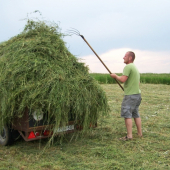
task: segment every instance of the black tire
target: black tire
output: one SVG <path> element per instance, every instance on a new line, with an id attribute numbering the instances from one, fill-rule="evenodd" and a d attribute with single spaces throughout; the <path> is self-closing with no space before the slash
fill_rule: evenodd
<path id="1" fill-rule="evenodd" d="M 17 131 L 19 130 L 12 130 L 11 133 L 12 131 L 12 136 L 14 141 L 18 140 L 20 137 L 21 137 L 19 132 Z"/>
<path id="2" fill-rule="evenodd" d="M 0 145 L 5 146 L 13 144 L 14 141 L 12 129 L 11 129 L 7 126 L 6 125 L 2 128 L 4 129 L 0 132 Z"/>

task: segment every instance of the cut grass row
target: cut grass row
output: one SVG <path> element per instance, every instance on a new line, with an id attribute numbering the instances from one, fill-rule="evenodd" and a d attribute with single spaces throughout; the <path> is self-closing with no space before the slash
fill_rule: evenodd
<path id="1" fill-rule="evenodd" d="M 160 74 L 148 73 L 144 73 L 139 76 L 141 76 L 140 79 L 141 83 L 150 84 L 163 84 L 170 85 L 170 73 L 164 74 Z M 117 82 L 112 78 L 111 78 L 109 74 L 95 73 L 91 73 L 90 75 L 94 78 L 101 84 L 114 84 Z M 118 75 L 123 75 L 120 73 L 118 73 Z"/>

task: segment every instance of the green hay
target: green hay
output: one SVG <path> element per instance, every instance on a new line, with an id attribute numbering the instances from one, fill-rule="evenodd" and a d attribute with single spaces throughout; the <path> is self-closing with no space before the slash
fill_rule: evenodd
<path id="1" fill-rule="evenodd" d="M 75 123 L 79 121 L 83 125 L 84 129 L 88 129 L 90 123 L 95 123 L 100 115 L 104 115 L 107 114 L 109 109 L 106 96 L 104 92 L 95 80 L 89 75 L 88 70 L 84 63 L 78 62 L 78 59 L 69 52 L 62 38 L 64 35 L 60 31 L 58 25 L 51 23 L 47 25 L 45 21 L 35 21 L 29 20 L 22 33 L 1 44 L 0 45 L 0 103 L 1 107 L 0 112 L 0 130 L 4 124 L 11 124 L 14 117 L 22 117 L 26 106 L 30 111 L 30 115 L 35 109 L 40 113 L 48 113 L 48 122 L 55 124 L 54 129 L 56 129 L 61 125 L 66 125 L 71 117 L 75 120 Z"/>

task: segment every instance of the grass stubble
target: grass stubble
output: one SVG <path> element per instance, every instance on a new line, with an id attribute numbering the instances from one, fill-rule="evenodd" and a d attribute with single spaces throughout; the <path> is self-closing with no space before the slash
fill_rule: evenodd
<path id="1" fill-rule="evenodd" d="M 140 111 L 142 122 L 143 138 L 137 138 L 135 124 L 133 128 L 133 141 L 118 141 L 119 137 L 126 136 L 126 131 L 124 121 L 120 116 L 120 107 L 123 97 L 123 93 L 119 87 L 115 84 L 103 84 L 102 87 L 107 94 L 111 111 L 109 115 L 103 119 L 103 118 L 98 121 L 98 127 L 92 130 L 90 133 L 86 133 L 82 136 L 75 134 L 76 138 L 70 134 L 66 135 L 61 145 L 57 136 L 53 145 L 43 150 L 48 140 L 26 142 L 21 139 L 17 140 L 13 146 L 4 147 L 0 145 L 0 169 L 43 169 L 41 170 L 54 169 L 68 170 L 77 169 L 84 170 L 93 169 L 134 169 L 138 170 L 157 169 L 170 169 L 170 149 L 169 145 L 170 137 L 170 92 L 170 86 L 166 85 L 140 84 L 142 92 L 142 102 L 140 107 Z"/>

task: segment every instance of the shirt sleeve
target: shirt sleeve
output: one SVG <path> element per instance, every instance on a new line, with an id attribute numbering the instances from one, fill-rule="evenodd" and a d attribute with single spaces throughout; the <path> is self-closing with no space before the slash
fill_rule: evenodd
<path id="1" fill-rule="evenodd" d="M 123 71 L 123 75 L 128 76 L 129 77 L 131 70 L 129 66 L 128 68 L 128 65 L 124 67 Z"/>

